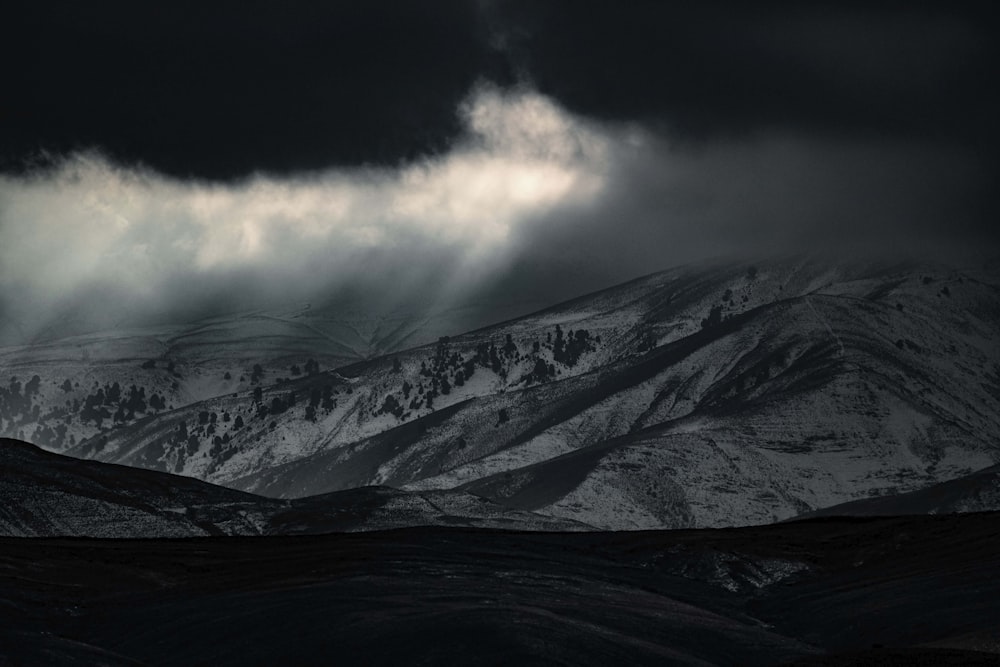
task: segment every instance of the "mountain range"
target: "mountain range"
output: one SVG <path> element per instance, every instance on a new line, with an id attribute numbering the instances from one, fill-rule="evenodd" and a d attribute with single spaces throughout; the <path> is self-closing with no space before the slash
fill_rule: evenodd
<path id="1" fill-rule="evenodd" d="M 182 475 L 271 499 L 291 500 L 368 487 L 391 487 L 408 493 L 468 493 L 511 511 L 602 529 L 714 527 L 770 523 L 844 504 L 924 490 L 1000 463 L 1000 272 L 995 265 L 959 268 L 917 263 L 831 262 L 793 258 L 752 264 L 714 264 L 668 270 L 474 331 L 441 335 L 442 319 L 422 329 L 412 317 L 400 341 L 431 341 L 414 347 L 387 343 L 339 357 L 316 343 L 316 321 L 254 315 L 249 329 L 244 318 L 183 326 L 189 334 L 170 338 L 161 331 L 139 335 L 95 334 L 0 352 L 12 380 L 0 394 L 0 430 L 69 456 Z M 967 506 L 990 510 L 993 500 Z M 256 326 L 281 327 L 281 335 Z"/>
<path id="2" fill-rule="evenodd" d="M 0 389 L 0 459 L 0 664 L 309 664 L 326 655 L 349 664 L 378 664 L 986 665 L 997 664 L 997 524 L 1000 511 L 1000 268 L 858 262 L 849 264 L 796 258 L 769 262 L 705 265 L 662 272 L 462 334 L 469 317 L 450 311 L 394 319 L 309 308 L 224 315 L 135 331 L 95 332 L 0 349 L 6 383 Z"/>

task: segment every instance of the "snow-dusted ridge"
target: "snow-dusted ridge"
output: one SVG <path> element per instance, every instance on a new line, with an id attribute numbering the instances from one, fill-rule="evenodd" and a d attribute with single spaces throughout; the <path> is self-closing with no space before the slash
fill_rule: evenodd
<path id="1" fill-rule="evenodd" d="M 776 521 L 848 501 L 914 491 L 1000 463 L 1000 289 L 994 266 L 962 271 L 940 266 L 786 260 L 669 270 L 515 319 L 340 368 L 266 365 L 255 379 L 249 366 L 230 373 L 235 384 L 211 399 L 142 412 L 109 426 L 66 450 L 74 456 L 169 471 L 269 496 L 291 498 L 384 484 L 416 491 L 469 490 L 515 508 L 612 529 L 741 525 Z M 19 430 L 50 428 L 62 390 L 47 378 L 35 395 L 42 419 L 17 422 Z"/>

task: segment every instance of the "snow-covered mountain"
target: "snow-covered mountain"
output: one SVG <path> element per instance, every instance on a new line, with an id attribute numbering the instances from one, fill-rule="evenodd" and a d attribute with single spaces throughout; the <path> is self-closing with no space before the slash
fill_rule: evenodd
<path id="1" fill-rule="evenodd" d="M 959 477 L 1000 462 L 1000 277 L 996 267 L 965 269 L 916 264 L 833 264 L 816 260 L 792 259 L 755 264 L 702 266 L 662 272 L 506 322 L 330 370 L 312 364 L 277 380 L 266 371 L 210 399 L 108 420 L 91 436 L 67 450 L 74 456 L 174 472 L 268 496 L 292 498 L 375 484 L 421 491 L 460 488 L 515 508 L 609 528 L 716 526 L 772 522 L 852 500 L 908 492 Z M 42 405 L 37 422 L 17 422 L 26 433 L 58 423 L 38 388 L 32 400 Z"/>
<path id="2" fill-rule="evenodd" d="M 79 442 L 106 431 L 203 400 L 270 385 L 434 341 L 444 334 L 488 324 L 500 316 L 527 312 L 531 303 L 489 301 L 448 307 L 417 303 L 405 308 L 362 307 L 352 302 L 331 305 L 295 304 L 282 308 L 236 312 L 187 322 L 140 327 L 126 325 L 110 330 L 59 336 L 59 332 L 76 332 L 81 323 L 53 323 L 41 331 L 33 342 L 0 347 L 0 436 L 28 439 L 50 451 L 65 451 Z"/>

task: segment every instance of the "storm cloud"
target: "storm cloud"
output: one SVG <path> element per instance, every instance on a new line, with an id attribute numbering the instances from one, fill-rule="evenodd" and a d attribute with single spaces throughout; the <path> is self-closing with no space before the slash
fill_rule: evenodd
<path id="1" fill-rule="evenodd" d="M 401 299 L 419 294 L 422 300 L 461 297 L 503 268 L 534 226 L 556 211 L 588 206 L 599 197 L 623 142 L 620 133 L 600 129 L 566 114 L 550 101 L 526 90 L 504 94 L 493 87 L 477 88 L 457 111 L 466 131 L 447 154 L 396 167 L 333 169 L 292 177 L 255 176 L 233 183 L 196 182 L 165 177 L 151 170 L 124 168 L 95 153 L 74 154 L 54 166 L 34 173 L 0 178 L 0 281 L 7 310 L 56 311 L 81 301 L 81 295 L 103 293 L 103 298 L 86 307 L 110 323 L 122 308 L 148 310 L 221 298 L 234 304 L 259 302 L 280 296 L 308 299 L 351 283 Z"/>
<path id="2" fill-rule="evenodd" d="M 820 250 L 934 255 L 996 252 L 998 242 L 995 24 L 979 4 L 717 3 L 682 10 L 659 3 L 481 1 L 448 3 L 322 3 L 146 6 L 113 3 L 36 5 L 3 26 L 2 56 L 20 63 L 6 83 L 0 114 L 0 312 L 5 342 L 43 337 L 57 322 L 73 320 L 77 331 L 191 316 L 290 300 L 323 301 L 346 293 L 371 304 L 438 303 L 505 298 L 542 302 L 570 296 L 669 266 L 715 256 L 751 256 Z"/>
<path id="3" fill-rule="evenodd" d="M 0 34 L 0 55 L 8 64 L 0 109 L 0 164 L 10 172 L 74 151 L 97 149 L 122 164 L 141 164 L 175 177 L 228 180 L 256 173 L 283 174 L 348 165 L 390 165 L 446 152 L 465 129 L 455 109 L 477 82 L 531 87 L 574 113 L 603 120 L 640 122 L 674 140 L 726 140 L 743 133 L 790 128 L 808 132 L 933 138 L 997 148 L 997 22 L 989 2 L 707 2 L 685 5 L 641 0 L 624 4 L 605 0 L 468 0 L 346 2 L 80 3 L 39 0 L 7 13 Z"/>
<path id="4" fill-rule="evenodd" d="M 454 109 L 480 77 L 505 81 L 496 54 L 488 45 L 475 3 L 455 0 L 426 3 L 398 2 L 152 2 L 42 2 L 11 11 L 0 30 L 0 54 L 5 62 L 16 63 L 4 80 L 0 149 L 6 168 L 13 170 L 73 151 L 98 149 L 119 163 L 144 165 L 174 177 L 228 180 L 261 171 L 278 174 L 343 165 L 390 164 L 444 150 L 463 129 Z"/>

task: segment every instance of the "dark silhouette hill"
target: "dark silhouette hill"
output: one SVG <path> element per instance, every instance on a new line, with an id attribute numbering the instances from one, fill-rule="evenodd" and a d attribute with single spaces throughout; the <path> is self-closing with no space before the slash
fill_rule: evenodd
<path id="1" fill-rule="evenodd" d="M 523 529 L 578 530 L 587 527 L 564 520 L 547 518 L 498 506 L 488 500 L 457 491 L 411 493 L 382 487 L 371 487 L 293 500 L 270 499 L 171 474 L 78 459 L 46 452 L 28 443 L 0 438 L 0 536 L 51 537 L 161 538 L 168 537 L 298 534 L 373 530 L 414 525 L 449 525 Z"/>

